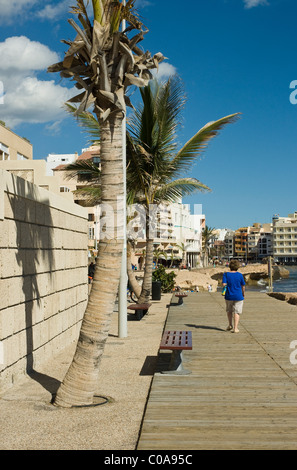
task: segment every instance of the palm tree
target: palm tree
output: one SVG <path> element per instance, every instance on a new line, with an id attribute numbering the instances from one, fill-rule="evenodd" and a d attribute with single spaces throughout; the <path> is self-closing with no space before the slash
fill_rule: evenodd
<path id="1" fill-rule="evenodd" d="M 176 245 L 176 247 L 180 249 L 182 252 L 182 265 L 185 265 L 186 263 L 186 255 L 188 246 L 189 246 L 191 245 L 187 245 L 183 242 L 180 242 L 182 243 Z"/>
<path id="2" fill-rule="evenodd" d="M 212 239 L 214 235 L 215 228 L 208 227 L 207 225 L 206 225 L 202 233 L 203 253 L 204 253 L 203 260 L 203 266 L 206 267 L 208 266 L 209 256 L 209 243 Z"/>
<path id="3" fill-rule="evenodd" d="M 150 298 L 152 280 L 153 258 L 153 237 L 150 230 L 152 222 L 150 208 L 157 204 L 175 202 L 183 196 L 191 194 L 195 191 L 209 191 L 208 187 L 196 179 L 182 176 L 189 171 L 199 155 L 204 151 L 210 140 L 218 134 L 219 130 L 227 124 L 234 122 L 238 117 L 238 113 L 224 117 L 216 121 L 207 124 L 194 135 L 181 149 L 177 152 L 177 130 L 180 123 L 180 115 L 185 103 L 185 98 L 181 81 L 176 75 L 164 83 L 154 80 L 140 90 L 142 102 L 129 121 L 129 131 L 127 137 L 127 184 L 131 189 L 129 196 L 129 204 L 136 201 L 144 206 L 146 211 L 146 255 L 144 276 L 141 294 L 138 300 L 139 303 L 147 303 Z"/>
<path id="4" fill-rule="evenodd" d="M 150 69 L 156 68 L 164 57 L 159 53 L 151 57 L 151 53 L 145 53 L 138 47 L 138 43 L 143 40 L 144 34 L 143 26 L 134 9 L 135 0 L 128 0 L 126 4 L 118 0 L 92 0 L 94 19 L 91 24 L 84 0 L 77 0 L 72 12 L 77 15 L 80 25 L 72 19 L 68 20 L 77 33 L 74 41 L 64 41 L 69 47 L 63 61 L 48 68 L 48 72 L 60 72 L 61 76 L 73 80 L 80 93 L 68 101 L 78 104 L 77 114 L 92 108 L 100 127 L 101 155 L 101 201 L 112 208 L 116 220 L 120 220 L 117 211 L 117 198 L 124 196 L 123 173 L 122 123 L 126 112 L 126 105 L 130 105 L 127 90 L 131 85 L 145 86 L 151 78 Z M 117 235 L 122 229 L 122 225 L 116 226 L 113 236 L 100 240 L 98 258 L 92 289 L 84 316 L 74 358 L 53 402 L 58 406 L 67 407 L 92 404 L 97 384 L 99 367 L 110 325 L 115 300 L 118 289 L 123 243 Z M 128 25 L 125 31 L 120 31 L 120 26 L 125 19 Z M 136 30 L 136 34 L 129 40 L 128 33 Z M 107 227 L 109 236 L 112 231 L 111 227 Z"/>

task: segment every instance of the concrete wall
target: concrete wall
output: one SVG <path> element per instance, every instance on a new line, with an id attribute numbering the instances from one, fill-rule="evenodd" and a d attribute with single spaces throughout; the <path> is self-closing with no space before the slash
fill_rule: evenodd
<path id="1" fill-rule="evenodd" d="M 81 321 L 86 305 L 88 293 L 87 274 L 87 210 L 54 193 L 48 191 L 0 169 L 0 347 L 0 391 L 7 389 L 25 373 L 36 369 L 38 365 L 51 357 L 77 339 Z"/>

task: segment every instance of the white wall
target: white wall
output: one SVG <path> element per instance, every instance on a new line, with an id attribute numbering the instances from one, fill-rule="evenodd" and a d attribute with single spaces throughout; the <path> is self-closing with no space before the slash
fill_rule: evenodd
<path id="1" fill-rule="evenodd" d="M 7 389 L 24 374 L 30 371 L 77 339 L 82 318 L 86 305 L 88 295 L 87 272 L 87 210 L 58 195 L 30 183 L 3 170 L 0 170 L 0 346 L 0 391 Z"/>

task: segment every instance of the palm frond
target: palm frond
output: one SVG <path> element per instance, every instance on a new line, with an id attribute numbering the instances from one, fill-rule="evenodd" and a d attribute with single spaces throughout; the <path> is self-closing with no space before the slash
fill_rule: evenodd
<path id="1" fill-rule="evenodd" d="M 207 147 L 211 139 L 218 135 L 219 131 L 228 124 L 234 123 L 238 120 L 241 113 L 236 113 L 231 115 L 226 116 L 218 120 L 211 122 L 207 124 L 202 128 L 189 140 L 175 156 L 172 161 L 173 168 L 176 168 L 177 172 L 183 172 L 189 170 L 195 160 Z"/>
<path id="2" fill-rule="evenodd" d="M 175 153 L 177 148 L 176 139 L 177 129 L 180 123 L 180 114 L 185 102 L 185 97 L 181 80 L 176 76 L 163 83 L 153 80 L 149 83 L 149 85 L 140 90 L 142 102 L 136 109 L 134 113 L 128 122 L 128 127 L 131 138 L 135 144 L 135 149 L 143 148 L 142 157 L 146 154 L 149 158 L 142 162 L 146 166 L 141 169 L 145 174 L 150 175 L 149 184 L 154 184 L 155 181 L 159 181 L 166 178 L 172 157 Z"/>
<path id="3" fill-rule="evenodd" d="M 88 143 L 92 145 L 98 145 L 100 142 L 100 127 L 98 121 L 94 115 L 90 112 L 85 111 L 78 114 L 76 114 L 77 108 L 69 103 L 65 103 L 64 107 L 68 113 L 76 118 L 79 125 L 88 136 Z"/>
<path id="4" fill-rule="evenodd" d="M 86 206 L 93 206 L 97 205 L 101 203 L 101 197 L 102 195 L 101 186 L 97 186 L 91 185 L 93 186 L 86 186 L 79 188 L 74 191 L 74 193 L 77 197 L 81 196 Z"/>
<path id="5" fill-rule="evenodd" d="M 176 150 L 176 136 L 177 130 L 180 124 L 180 115 L 185 103 L 185 97 L 183 85 L 180 78 L 176 75 L 170 78 L 166 83 L 159 87 L 158 94 L 155 98 L 156 100 L 156 109 L 158 121 L 158 125 L 157 144 L 160 152 L 170 155 Z"/>
<path id="6" fill-rule="evenodd" d="M 67 175 L 67 179 L 71 179 L 79 176 L 80 181 L 84 181 L 89 182 L 91 181 L 98 184 L 100 183 L 100 178 L 101 172 L 97 165 L 90 160 L 80 160 L 82 161 L 77 161 L 73 163 L 66 166 Z"/>
<path id="7" fill-rule="evenodd" d="M 175 202 L 184 196 L 192 195 L 193 193 L 198 191 L 202 192 L 207 191 L 211 191 L 211 189 L 207 186 L 195 178 L 181 178 L 170 182 L 157 189 L 155 193 L 155 201 L 158 202 L 162 201 L 167 202 Z"/>

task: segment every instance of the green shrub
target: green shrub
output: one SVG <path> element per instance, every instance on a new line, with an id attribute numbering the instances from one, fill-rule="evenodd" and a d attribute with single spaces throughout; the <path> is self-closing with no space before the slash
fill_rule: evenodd
<path id="1" fill-rule="evenodd" d="M 161 283 L 161 290 L 164 294 L 165 293 L 171 292 L 174 287 L 175 283 L 174 278 L 175 280 L 176 274 L 172 271 L 168 273 L 167 274 L 165 267 L 161 264 L 154 272 L 153 270 L 152 280 L 155 281 L 160 281 Z"/>

